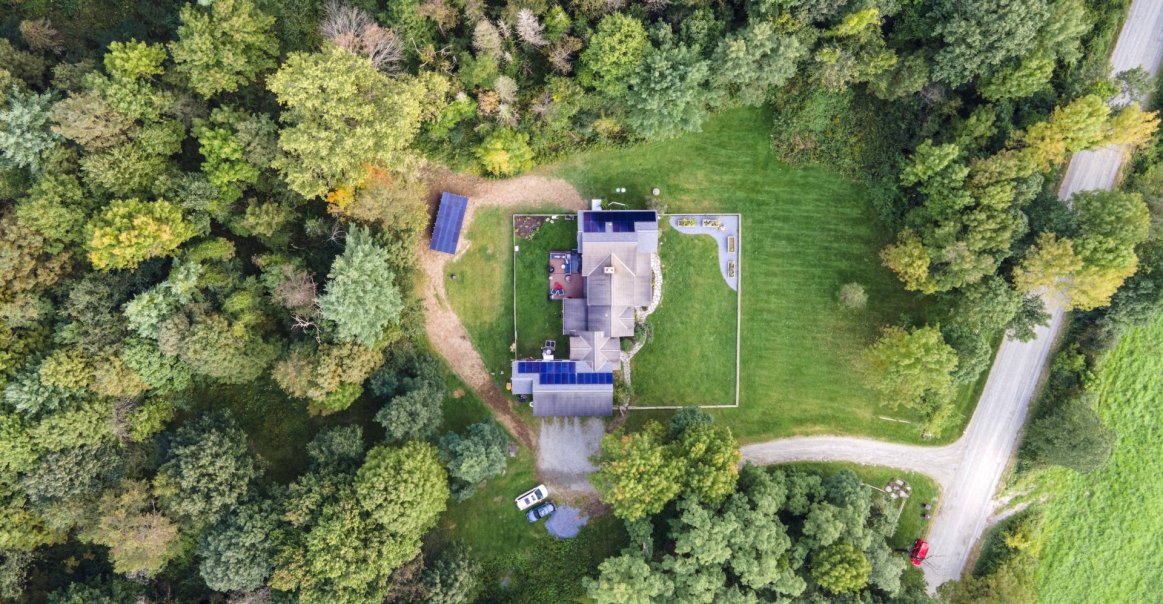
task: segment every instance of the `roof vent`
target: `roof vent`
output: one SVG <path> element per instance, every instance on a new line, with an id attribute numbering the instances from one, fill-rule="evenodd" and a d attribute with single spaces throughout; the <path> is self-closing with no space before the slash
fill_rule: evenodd
<path id="1" fill-rule="evenodd" d="M 607 274 L 611 274 L 611 275 L 615 273 L 615 268 L 612 266 L 608 266 L 604 268 L 604 273 Z"/>

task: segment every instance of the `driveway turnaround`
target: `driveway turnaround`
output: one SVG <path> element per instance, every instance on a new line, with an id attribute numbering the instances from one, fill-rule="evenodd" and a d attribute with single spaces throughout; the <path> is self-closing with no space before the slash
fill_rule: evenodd
<path id="1" fill-rule="evenodd" d="M 945 582 L 958 579 L 993 510 L 992 500 L 1004 471 L 1014 455 L 1030 401 L 1035 392 L 1063 322 L 1063 313 L 1057 300 L 1045 300 L 1052 318 L 1048 326 L 1038 329 L 1036 339 L 1024 343 L 1006 338 L 998 351 L 974 415 L 964 435 L 956 443 L 943 447 L 906 446 L 859 438 L 833 437 L 791 438 L 743 446 L 743 459 L 762 464 L 802 461 L 843 461 L 903 468 L 927 474 L 941 485 L 942 495 L 929 532 L 930 552 L 922 569 L 930 592 Z M 1111 59 L 1114 73 L 1140 66 L 1155 75 L 1163 53 L 1163 3 L 1158 0 L 1134 0 Z M 1061 183 L 1059 198 L 1064 201 L 1077 191 L 1113 189 L 1124 157 L 1123 149 L 1110 148 L 1075 154 Z"/>

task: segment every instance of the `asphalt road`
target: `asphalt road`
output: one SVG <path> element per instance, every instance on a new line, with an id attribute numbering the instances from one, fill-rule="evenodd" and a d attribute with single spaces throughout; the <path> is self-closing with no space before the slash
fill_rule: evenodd
<path id="1" fill-rule="evenodd" d="M 942 447 L 907 446 L 866 439 L 842 437 L 808 437 L 784 439 L 743 446 L 743 459 L 763 464 L 803 461 L 842 461 L 897 467 L 926 474 L 938 482 L 942 490 L 941 502 L 929 530 L 930 554 L 923 568 L 930 592 L 943 583 L 958 578 L 994 510 L 993 498 L 1004 471 L 1014 456 L 1031 398 L 1036 390 L 1062 324 L 1063 314 L 1055 300 L 1045 301 L 1053 316 L 1049 325 L 1038 330 L 1036 339 L 1025 343 L 1007 339 L 999 349 L 973 417 L 964 435 L 954 444 Z M 1134 0 L 1111 59 L 1113 73 L 1140 66 L 1155 74 L 1163 57 L 1163 0 Z M 1109 148 L 1075 154 L 1064 176 L 1058 196 L 1065 201 L 1076 191 L 1111 189 L 1115 184 L 1125 154 L 1119 149 Z"/>

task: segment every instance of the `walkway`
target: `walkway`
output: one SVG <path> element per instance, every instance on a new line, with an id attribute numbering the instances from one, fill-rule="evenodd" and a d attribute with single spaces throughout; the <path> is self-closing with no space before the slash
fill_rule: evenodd
<path id="1" fill-rule="evenodd" d="M 1052 318 L 1049 325 L 1038 330 L 1036 339 L 1027 343 L 1006 339 L 999 349 L 975 413 L 963 437 L 952 445 L 938 448 L 896 445 L 867 439 L 830 437 L 785 439 L 743 446 L 744 458 L 757 463 L 777 463 L 806 460 L 843 461 L 900 467 L 925 473 L 939 482 L 944 494 L 929 532 L 930 555 L 923 569 L 930 592 L 945 582 L 959 578 L 994 509 L 992 501 L 1004 471 L 1014 455 L 1029 406 L 1063 323 L 1063 314 L 1054 301 L 1046 300 Z M 1155 74 L 1163 53 L 1163 3 L 1156 0 L 1134 0 L 1111 60 L 1114 73 L 1140 66 Z M 1109 148 L 1074 155 L 1062 181 L 1058 198 L 1066 200 L 1076 191 L 1113 189 L 1125 154 L 1122 149 Z"/>
<path id="2" fill-rule="evenodd" d="M 684 214 L 669 216 L 669 225 L 684 235 L 709 235 L 717 241 L 719 263 L 722 276 L 732 290 L 738 291 L 739 263 L 741 241 L 739 236 L 740 226 L 740 215 L 736 214 L 710 215 Z M 704 220 L 718 220 L 722 228 L 702 226 Z M 691 226 L 680 226 L 680 220 L 694 220 L 695 224 Z M 734 239 L 734 249 L 731 249 L 730 239 Z"/>

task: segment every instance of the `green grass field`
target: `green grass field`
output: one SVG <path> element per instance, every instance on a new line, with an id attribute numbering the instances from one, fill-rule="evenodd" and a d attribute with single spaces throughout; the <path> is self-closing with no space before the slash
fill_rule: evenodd
<path id="1" fill-rule="evenodd" d="M 1099 414 L 1119 436 L 1108 466 L 1085 476 L 1059 469 L 1051 473 L 1050 486 L 1054 495 L 1045 508 L 1044 541 L 1038 577 L 1042 602 L 1058 604 L 1092 602 L 1159 602 L 1163 591 L 1163 546 L 1163 517 L 1158 510 L 1163 497 L 1163 476 L 1158 467 L 1163 455 L 1163 355 L 1159 346 L 1163 339 L 1163 315 L 1150 326 L 1128 332 L 1100 368 L 1098 380 Z"/>
<path id="2" fill-rule="evenodd" d="M 517 303 L 516 307 L 517 347 L 518 358 L 531 357 L 540 358 L 541 348 L 545 340 L 557 341 L 556 353 L 558 358 L 569 358 L 569 340 L 562 335 L 563 302 L 548 300 L 548 252 L 553 251 L 568 251 L 577 247 L 577 221 L 559 219 L 552 222 L 545 222 L 529 239 L 517 238 L 516 243 L 520 249 L 515 253 Z"/>
<path id="3" fill-rule="evenodd" d="M 876 394 L 862 382 L 856 359 L 884 325 L 897 322 L 902 315 L 917 317 L 925 313 L 921 297 L 904 291 L 897 279 L 879 263 L 878 252 L 892 234 L 880 226 L 863 188 L 825 169 L 794 169 L 778 162 L 770 147 L 771 115 L 765 110 L 743 109 L 723 113 L 705 124 L 703 132 L 667 141 L 577 155 L 551 170 L 569 180 L 585 195 L 639 205 L 653 187 L 659 187 L 668 212 L 737 212 L 742 214 L 742 343 L 740 408 L 720 411 L 719 416 L 744 442 L 793 434 L 832 433 L 864 434 L 901 441 L 919 441 L 918 426 L 877 419 L 877 415 L 916 420 L 906 411 L 889 411 L 876 404 Z M 844 311 L 835 300 L 840 287 L 851 280 L 865 285 L 870 305 L 861 312 Z M 633 376 L 636 384 L 651 380 L 644 371 Z M 614 187 L 627 187 L 627 194 L 613 194 Z M 685 311 L 699 318 L 698 308 Z"/>
<path id="4" fill-rule="evenodd" d="M 473 344 L 489 368 L 508 372 L 512 354 L 508 349 L 513 340 L 512 310 L 513 306 L 512 282 L 511 214 L 496 208 L 484 208 L 476 213 L 472 226 L 464 235 L 471 243 L 469 249 L 457 260 L 446 266 L 445 285 L 448 301 L 468 331 Z M 451 280 L 450 275 L 456 275 L 456 280 Z"/>
<path id="5" fill-rule="evenodd" d="M 722 277 L 719 267 L 717 245 L 711 237 L 685 235 L 664 225 L 660 247 L 663 270 L 663 300 L 648 320 L 653 326 L 653 340 L 639 351 L 632 361 L 632 379 L 638 405 L 712 405 L 735 404 L 735 372 L 737 321 L 737 296 Z"/>

